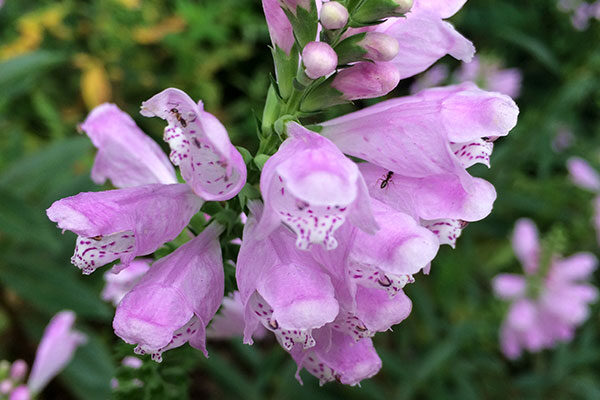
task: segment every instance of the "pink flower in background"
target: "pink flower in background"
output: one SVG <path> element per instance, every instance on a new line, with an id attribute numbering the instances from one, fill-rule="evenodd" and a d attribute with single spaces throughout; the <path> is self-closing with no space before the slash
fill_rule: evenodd
<path id="1" fill-rule="evenodd" d="M 142 277 L 150 268 L 150 260 L 142 259 L 138 259 L 131 262 L 128 267 L 125 268 L 119 265 L 108 271 L 104 275 L 105 285 L 101 294 L 103 301 L 112 302 L 113 306 L 117 306 L 121 300 L 139 281 Z"/>
<path id="2" fill-rule="evenodd" d="M 567 162 L 567 167 L 569 171 L 569 175 L 572 182 L 577 186 L 596 194 L 593 204 L 594 213 L 593 220 L 597 235 L 597 241 L 600 245 L 600 174 L 583 159 L 578 157 L 571 157 Z"/>
<path id="3" fill-rule="evenodd" d="M 513 98 L 517 98 L 520 93 L 522 77 L 520 72 L 517 68 L 506 69 L 502 69 L 499 63 L 490 59 L 480 58 L 476 56 L 470 63 L 463 63 L 456 76 L 459 82 L 464 82 L 469 81 L 477 83 L 481 88 L 489 91 L 502 93 Z"/>
<path id="4" fill-rule="evenodd" d="M 70 311 L 61 311 L 55 315 L 47 326 L 38 347 L 32 369 L 26 384 L 22 384 L 27 372 L 27 363 L 22 360 L 17 360 L 12 364 L 8 378 L 0 383 L 0 395 L 8 395 L 11 400 L 28 400 L 36 397 L 47 384 L 51 380 L 66 367 L 71 360 L 77 348 L 85 343 L 87 339 L 84 334 L 73 329 L 75 314 Z"/>
<path id="5" fill-rule="evenodd" d="M 447 66 L 443 64 L 439 64 L 433 66 L 416 79 L 410 88 L 410 93 L 415 94 L 425 89 L 442 85 L 446 80 L 449 76 L 449 70 Z"/>
<path id="6" fill-rule="evenodd" d="M 245 312 L 243 303 L 239 291 L 235 291 L 228 296 L 224 297 L 220 311 L 213 319 L 207 330 L 207 338 L 214 339 L 228 339 L 243 336 L 245 323 Z M 253 334 L 253 338 L 260 339 L 267 335 L 267 331 L 261 324 Z"/>
<path id="7" fill-rule="evenodd" d="M 511 305 L 500 331 L 500 340 L 503 353 L 509 358 L 513 359 L 519 357 L 524 349 L 533 352 L 555 346 L 557 342 L 569 341 L 573 338 L 576 327 L 582 324 L 589 317 L 589 304 L 597 301 L 598 293 L 596 288 L 587 282 L 597 265 L 597 260 L 591 253 L 579 253 L 564 259 L 555 254 L 550 261 L 550 265 L 540 265 L 541 249 L 535 224 L 530 219 L 520 219 L 516 224 L 513 239 L 513 247 L 517 257 L 522 263 L 526 275 L 510 274 L 500 274 L 493 279 L 493 290 L 499 298 L 510 301 Z"/>

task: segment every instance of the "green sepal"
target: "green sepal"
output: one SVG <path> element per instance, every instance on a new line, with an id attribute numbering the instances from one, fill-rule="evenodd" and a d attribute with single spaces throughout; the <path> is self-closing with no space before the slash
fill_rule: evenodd
<path id="1" fill-rule="evenodd" d="M 345 39 L 337 45 L 335 49 L 338 56 L 338 64 L 341 65 L 350 64 L 348 63 L 364 60 L 364 56 L 368 52 L 358 44 L 365 38 L 367 33 L 363 32 L 349 37 Z"/>
<path id="2" fill-rule="evenodd" d="M 261 198 L 261 194 L 259 189 L 254 186 L 250 184 L 246 183 L 242 189 L 237 196 L 240 204 L 241 209 L 244 210 L 246 205 L 249 200 L 255 200 Z"/>
<path id="3" fill-rule="evenodd" d="M 292 80 L 296 75 L 298 68 L 299 57 L 296 43 L 294 44 L 289 55 L 277 46 L 272 50 L 273 56 L 273 60 L 275 63 L 275 68 L 277 79 L 278 94 L 283 100 L 287 100 L 292 92 Z"/>
<path id="4" fill-rule="evenodd" d="M 390 17 L 395 17 L 404 15 L 404 13 L 397 10 L 401 8 L 397 2 L 393 0 L 354 0 L 356 1 L 349 0 L 352 4 L 351 13 L 349 23 L 350 27 L 361 27 L 367 25 L 376 24 L 381 22 L 381 20 Z"/>
<path id="5" fill-rule="evenodd" d="M 318 15 L 315 0 L 310 0 L 310 8 L 307 10 L 300 6 L 296 7 L 295 13 L 283 7 L 282 8 L 287 16 L 293 28 L 295 38 L 300 49 L 303 49 L 306 44 L 316 40 L 318 28 Z"/>
<path id="6" fill-rule="evenodd" d="M 343 93 L 339 91 L 331 86 L 336 75 L 333 75 L 326 80 L 305 96 L 300 104 L 300 112 L 315 112 L 332 106 L 349 102 L 343 98 Z"/>
<path id="7" fill-rule="evenodd" d="M 263 113 L 261 124 L 261 141 L 270 137 L 273 133 L 273 125 L 275 121 L 278 117 L 280 113 L 281 107 L 281 101 L 277 93 L 276 86 L 272 85 L 269 88 Z"/>
<path id="8" fill-rule="evenodd" d="M 270 157 L 271 156 L 269 156 L 265 154 L 258 154 L 254 159 L 254 164 L 256 165 L 258 169 L 262 171 L 262 169 L 264 165 Z"/>

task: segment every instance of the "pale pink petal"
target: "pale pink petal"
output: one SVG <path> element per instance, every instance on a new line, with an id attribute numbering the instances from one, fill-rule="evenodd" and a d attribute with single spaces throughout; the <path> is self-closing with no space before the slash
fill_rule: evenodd
<path id="1" fill-rule="evenodd" d="M 99 185 L 110 179 L 113 185 L 118 188 L 138 186 L 157 183 L 168 184 L 177 183 L 175 171 L 168 158 L 163 152 L 159 145 L 148 136 L 138 127 L 130 116 L 122 111 L 114 104 L 105 103 L 94 108 L 80 127 L 89 137 L 98 151 L 92 171 L 92 179 Z"/>
<path id="2" fill-rule="evenodd" d="M 531 274 L 535 272 L 538 268 L 539 259 L 541 250 L 539 241 L 537 228 L 532 220 L 523 218 L 516 222 L 512 240 L 512 244 L 515 254 L 522 264 L 526 273 Z"/>
<path id="3" fill-rule="evenodd" d="M 493 289 L 495 293 L 499 298 L 508 300 L 513 299 L 519 298 L 524 296 L 526 292 L 526 282 L 523 276 L 514 274 L 499 274 L 493 279 L 492 284 Z"/>
<path id="4" fill-rule="evenodd" d="M 85 273 L 89 274 L 99 267 L 119 258 L 124 265 L 128 265 L 135 257 L 152 253 L 165 243 L 176 238 L 188 223 L 193 215 L 197 213 L 204 201 L 198 197 L 184 184 L 164 185 L 157 184 L 100 192 L 86 192 L 57 201 L 46 211 L 49 219 L 57 223 L 61 229 L 72 231 L 78 235 L 75 252 L 72 262 Z"/>
<path id="5" fill-rule="evenodd" d="M 566 164 L 569 171 L 570 177 L 574 184 L 584 189 L 596 192 L 600 190 L 600 176 L 596 170 L 590 166 L 588 162 L 578 157 L 571 157 Z"/>
<path id="6" fill-rule="evenodd" d="M 224 276 L 221 252 L 218 236 L 223 229 L 214 223 L 208 227 L 198 236 L 179 248 L 174 252 L 154 263 L 138 284 L 124 297 L 117 308 L 113 324 L 114 332 L 128 343 L 138 345 L 137 350 L 138 354 L 151 353 L 156 361 L 161 361 L 161 352 L 181 345 L 189 340 L 192 346 L 201 350 L 206 354 L 205 341 L 205 328 L 220 306 L 224 289 Z"/>
<path id="7" fill-rule="evenodd" d="M 33 393 L 39 393 L 47 384 L 52 379 L 69 363 L 72 358 L 77 347 L 86 342 L 86 337 L 81 333 L 72 329 L 75 321 L 75 314 L 70 311 L 62 311 L 55 315 L 46 328 L 43 336 L 37 350 L 36 355 L 28 381 L 29 390 Z"/>

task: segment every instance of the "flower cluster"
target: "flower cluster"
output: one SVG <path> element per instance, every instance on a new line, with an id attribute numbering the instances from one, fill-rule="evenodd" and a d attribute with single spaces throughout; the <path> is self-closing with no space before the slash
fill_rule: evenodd
<path id="1" fill-rule="evenodd" d="M 590 20 L 595 19 L 600 21 L 600 1 L 595 1 L 591 3 L 580 0 L 559 0 L 557 4 L 559 9 L 564 12 L 571 14 L 571 22 L 574 28 L 579 31 L 582 31 L 588 28 Z"/>
<path id="2" fill-rule="evenodd" d="M 70 311 L 62 311 L 55 315 L 46 328 L 37 350 L 34 362 L 26 384 L 22 383 L 27 375 L 28 366 L 24 360 L 16 360 L 11 365 L 3 361 L 0 365 L 0 397 L 7 396 L 11 400 L 28 400 L 35 397 L 59 372 L 65 368 L 72 358 L 78 346 L 85 344 L 86 336 L 72 328 L 75 320 L 75 314 Z"/>
<path id="3" fill-rule="evenodd" d="M 324 382 L 335 380 L 352 385 L 377 373 L 382 365 L 370 337 L 403 321 L 411 312 L 412 303 L 402 289 L 422 270 L 427 273 L 441 243 L 453 246 L 467 223 L 484 219 L 491 211 L 497 193 L 489 182 L 472 176 L 467 169 L 478 163 L 489 166 L 495 139 L 507 135 L 516 123 L 518 108 L 509 96 L 482 90 L 472 83 L 424 90 L 415 95 L 388 100 L 341 117 L 303 127 L 302 120 L 336 104 L 386 95 L 403 79 L 423 71 L 446 54 L 468 62 L 474 55 L 474 46 L 445 21 L 462 7 L 464 0 L 380 0 L 325 2 L 310 0 L 262 0 L 273 47 L 276 77 L 268 93 L 260 129 L 257 155 L 241 154 L 230 142 L 223 124 L 178 89 L 167 89 L 142 104 L 142 116 L 157 116 L 167 121 L 163 139 L 171 147 L 170 161 L 129 116 L 110 103 L 95 108 L 81 127 L 98 149 L 91 177 L 100 184 L 108 179 L 118 189 L 77 195 L 55 202 L 46 213 L 61 228 L 78 234 L 73 262 L 86 274 L 119 259 L 108 276 L 104 297 L 117 305 L 113 326 L 116 334 L 158 362 L 163 352 L 187 342 L 206 353 L 205 336 L 216 338 L 242 333 L 247 344 L 271 331 L 297 363 Z M 229 256 L 241 238 L 219 241 L 220 235 L 245 222 L 238 216 L 247 215 L 235 265 L 238 290 L 224 299 L 223 247 Z M 153 263 L 137 257 L 150 255 L 167 243 L 173 251 Z M 246 184 L 243 196 L 229 203 Z M 183 183 L 179 183 L 173 165 L 178 167 Z M 208 325 L 223 301 L 222 312 Z"/>
<path id="4" fill-rule="evenodd" d="M 501 347 L 504 354 L 510 359 L 519 357 L 523 349 L 534 352 L 553 347 L 558 342 L 572 340 L 576 328 L 589 317 L 589 305 L 598 299 L 598 290 L 587 282 L 597 265 L 597 259 L 590 253 L 578 253 L 564 259 L 555 254 L 551 254 L 548 260 L 542 260 L 542 249 L 539 242 L 536 226 L 530 219 L 520 219 L 516 224 L 513 239 L 514 252 L 522 264 L 526 276 L 505 273 L 496 276 L 493 281 L 494 291 L 499 298 L 511 301 L 510 309 L 503 323 L 500 334 Z"/>

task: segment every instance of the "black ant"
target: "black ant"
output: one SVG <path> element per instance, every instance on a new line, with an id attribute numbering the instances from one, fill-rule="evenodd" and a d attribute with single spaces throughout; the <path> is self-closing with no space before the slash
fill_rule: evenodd
<path id="1" fill-rule="evenodd" d="M 182 126 L 183 128 L 187 127 L 187 122 L 182 117 L 177 108 L 173 108 L 169 111 L 172 113 L 176 116 L 176 118 Z"/>
<path id="2" fill-rule="evenodd" d="M 388 171 L 385 177 L 382 181 L 380 185 L 380 188 L 383 189 L 387 187 L 389 183 L 393 182 L 391 180 L 394 173 L 393 171 Z"/>
<path id="3" fill-rule="evenodd" d="M 96 241 L 98 241 L 102 240 L 103 236 L 101 235 L 96 235 L 98 236 L 96 236 L 90 238 Z"/>

